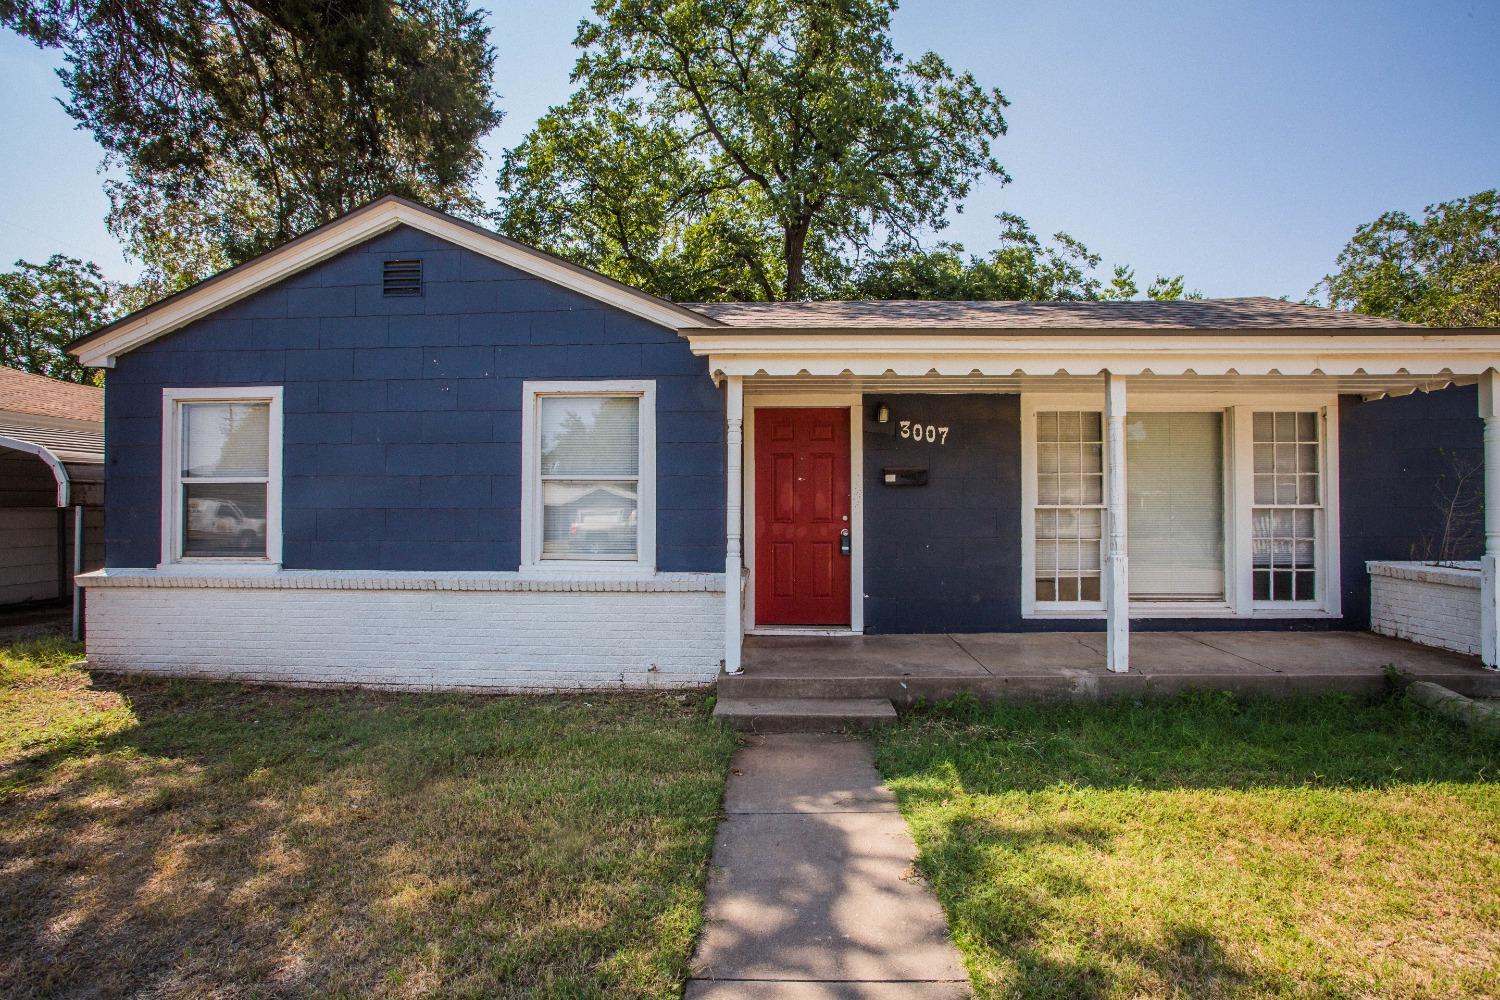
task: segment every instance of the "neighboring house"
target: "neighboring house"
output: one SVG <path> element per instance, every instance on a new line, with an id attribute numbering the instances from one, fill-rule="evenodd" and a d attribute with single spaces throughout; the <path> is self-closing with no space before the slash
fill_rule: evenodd
<path id="1" fill-rule="evenodd" d="M 0 366 L 0 607 L 68 598 L 75 569 L 73 545 L 78 508 L 88 508 L 82 568 L 91 569 L 103 565 L 103 533 L 104 391 Z"/>
<path id="2" fill-rule="evenodd" d="M 1127 666 L 1129 629 L 1364 629 L 1369 623 L 1366 559 L 1407 558 L 1433 520 L 1442 448 L 1479 455 L 1482 411 L 1492 427 L 1491 468 L 1500 468 L 1499 330 L 1436 330 L 1268 299 L 1102 303 L 857 302 L 687 305 L 669 303 L 440 213 L 389 197 L 86 337 L 71 349 L 85 364 L 109 367 L 107 570 L 89 576 L 89 658 L 100 666 L 294 681 L 515 689 L 701 684 L 738 665 L 744 631 L 810 630 L 843 633 L 1108 629 L 1111 667 Z"/>

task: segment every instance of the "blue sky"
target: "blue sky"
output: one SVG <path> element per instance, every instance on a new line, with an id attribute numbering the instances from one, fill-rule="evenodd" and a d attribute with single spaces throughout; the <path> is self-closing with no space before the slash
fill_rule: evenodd
<path id="1" fill-rule="evenodd" d="M 1255 294 L 1303 296 L 1324 272 L 1355 227 L 1394 207 L 1417 213 L 1425 204 L 1500 186 L 1500 2 L 1458 2 L 1085 2 L 1081 0 L 910 0 L 894 21 L 896 47 L 911 55 L 931 48 L 1010 98 L 1010 132 L 995 149 L 1014 181 L 980 187 L 944 235 L 979 250 L 992 245 L 999 210 L 1020 213 L 1040 232 L 1067 231 L 1113 262 L 1131 263 L 1144 283 L 1157 273 L 1186 273 L 1189 285 L 1213 296 Z M 0 36 L 0 190 L 0 264 L 62 252 L 94 259 L 115 279 L 134 275 L 104 227 L 97 147 L 58 107 L 57 54 L 40 52 L 7 31 Z M 574 28 L 589 6 L 577 0 L 503 5 L 491 21 L 498 56 L 495 87 L 507 121 L 486 141 L 491 160 L 481 190 L 493 198 L 493 162 L 550 105 L 567 97 Z"/>

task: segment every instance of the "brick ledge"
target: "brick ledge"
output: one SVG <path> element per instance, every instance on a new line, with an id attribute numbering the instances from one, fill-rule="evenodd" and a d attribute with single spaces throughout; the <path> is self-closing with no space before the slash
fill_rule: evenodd
<path id="1" fill-rule="evenodd" d="M 1436 565 L 1424 562 L 1408 561 L 1368 561 L 1365 566 L 1370 576 L 1380 576 L 1411 581 L 1477 589 L 1480 585 L 1479 562 L 1459 562 L 1449 565 Z"/>
<path id="2" fill-rule="evenodd" d="M 113 569 L 90 572 L 76 577 L 79 586 L 90 588 L 228 589 L 406 591 L 666 593 L 700 592 L 724 593 L 723 573 L 658 573 L 651 576 L 541 576 L 516 573 L 386 571 L 288 570 L 273 572 L 233 573 L 183 573 L 144 569 Z"/>

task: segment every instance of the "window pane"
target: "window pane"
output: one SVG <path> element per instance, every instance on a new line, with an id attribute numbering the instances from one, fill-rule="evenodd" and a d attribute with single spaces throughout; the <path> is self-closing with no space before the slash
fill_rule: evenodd
<path id="1" fill-rule="evenodd" d="M 1037 413 L 1037 504 L 1034 539 L 1035 597 L 1042 602 L 1098 601 L 1102 516 L 1096 505 L 1103 503 L 1101 420 L 1098 412 L 1084 411 Z"/>
<path id="2" fill-rule="evenodd" d="M 184 556 L 266 557 L 266 526 L 267 488 L 266 484 L 184 483 Z"/>
<path id="3" fill-rule="evenodd" d="M 639 469 L 639 399 L 635 397 L 544 397 L 540 399 L 541 474 L 581 477 L 612 476 L 636 476 Z"/>
<path id="4" fill-rule="evenodd" d="M 638 484 L 617 482 L 550 481 L 543 483 L 543 558 L 608 559 L 633 559 L 637 557 Z"/>
<path id="5" fill-rule="evenodd" d="M 1127 419 L 1128 547 L 1131 597 L 1145 600 L 1210 600 L 1224 597 L 1223 417 L 1220 412 L 1190 413 L 1136 413 Z"/>
<path id="6" fill-rule="evenodd" d="M 222 403 L 183 403 L 182 408 L 182 472 L 184 476 L 203 477 L 259 477 L 268 475 L 269 431 L 269 403 Z"/>

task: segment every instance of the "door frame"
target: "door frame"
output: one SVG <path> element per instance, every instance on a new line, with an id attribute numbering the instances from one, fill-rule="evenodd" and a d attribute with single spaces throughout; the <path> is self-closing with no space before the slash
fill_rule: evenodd
<path id="1" fill-rule="evenodd" d="M 744 398 L 743 489 L 743 537 L 745 564 L 750 572 L 745 597 L 745 633 L 752 634 L 838 635 L 862 634 L 864 627 L 863 600 L 864 587 L 863 452 L 863 396 L 859 393 L 789 393 L 753 394 L 747 391 Z M 755 410 L 762 408 L 832 408 L 848 408 L 850 423 L 850 528 L 852 537 L 850 561 L 850 624 L 848 628 L 777 626 L 758 627 L 755 606 L 756 580 L 756 519 Z"/>

